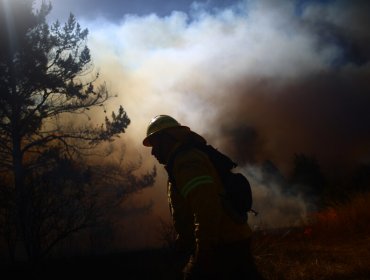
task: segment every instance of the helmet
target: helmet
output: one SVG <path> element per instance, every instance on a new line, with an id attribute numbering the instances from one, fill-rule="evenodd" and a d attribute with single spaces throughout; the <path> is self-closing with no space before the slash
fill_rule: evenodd
<path id="1" fill-rule="evenodd" d="M 190 131 L 188 127 L 180 125 L 180 123 L 173 118 L 167 115 L 159 115 L 155 117 L 154 117 L 150 122 L 147 129 L 146 137 L 143 141 L 143 145 L 148 147 L 151 146 L 150 139 L 152 136 L 157 134 L 165 130 L 169 132 L 174 132 L 175 130 Z"/>

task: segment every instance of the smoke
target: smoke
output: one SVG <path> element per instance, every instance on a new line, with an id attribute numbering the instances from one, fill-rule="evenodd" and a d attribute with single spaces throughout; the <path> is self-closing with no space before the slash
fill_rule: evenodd
<path id="1" fill-rule="evenodd" d="M 254 202 L 252 206 L 253 210 L 257 211 L 257 216 L 250 212 L 248 220 L 251 227 L 255 229 L 276 228 L 299 226 L 306 221 L 307 216 L 312 206 L 309 202 L 305 201 L 303 197 L 299 195 L 289 195 L 284 192 L 282 183 L 277 176 L 268 176 L 271 174 L 265 174 L 262 168 L 250 166 L 242 169 L 242 173 L 246 175 L 252 187 L 252 191 Z"/>
<path id="2" fill-rule="evenodd" d="M 147 125 L 151 118 L 159 114 L 169 114 L 206 137 L 209 142 L 234 158 L 242 165 L 253 167 L 268 159 L 272 160 L 284 172 L 289 172 L 294 153 L 303 153 L 315 156 L 326 170 L 332 170 L 370 160 L 370 132 L 368 128 L 370 117 L 368 106 L 370 99 L 368 78 L 370 73 L 369 55 L 370 39 L 368 32 L 369 24 L 369 4 L 364 1 L 352 5 L 347 1 L 320 3 L 316 1 L 298 5 L 293 1 L 266 1 L 241 1 L 230 7 L 210 11 L 201 5 L 193 4 L 190 13 L 174 12 L 164 17 L 151 14 L 144 16 L 126 15 L 118 23 L 100 19 L 80 23 L 90 30 L 89 43 L 95 64 L 101 73 L 101 79 L 107 81 L 109 89 L 119 96 L 108 103 L 110 107 L 124 106 L 132 122 L 123 138 L 129 148 L 142 156 L 144 168 L 149 168 L 156 163 L 150 155 L 149 149 L 142 147 Z M 257 193 L 255 202 L 271 214 L 265 221 L 269 226 L 277 226 L 274 222 L 286 216 L 286 209 L 299 214 L 295 217 L 287 219 L 287 223 L 304 216 L 307 206 L 302 199 L 283 196 L 278 187 L 261 186 L 256 180 Z M 168 216 L 164 171 L 158 167 L 159 176 L 156 187 L 144 194 L 144 200 L 149 197 L 155 201 L 154 216 Z"/>

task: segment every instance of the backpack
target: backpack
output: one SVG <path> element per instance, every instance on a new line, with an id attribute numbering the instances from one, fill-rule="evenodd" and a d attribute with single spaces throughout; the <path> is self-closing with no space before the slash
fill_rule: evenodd
<path id="1" fill-rule="evenodd" d="M 248 212 L 252 212 L 257 216 L 257 212 L 252 209 L 252 192 L 250 184 L 247 178 L 242 174 L 233 172 L 232 169 L 238 166 L 228 157 L 210 145 L 199 143 L 194 143 L 192 144 L 183 146 L 176 151 L 167 165 L 167 169 L 171 181 L 171 171 L 173 162 L 176 155 L 185 150 L 191 148 L 196 148 L 208 155 L 209 158 L 220 176 L 224 189 L 224 193 L 220 194 L 223 207 L 227 215 L 237 223 L 242 224 L 247 222 L 248 218 Z"/>

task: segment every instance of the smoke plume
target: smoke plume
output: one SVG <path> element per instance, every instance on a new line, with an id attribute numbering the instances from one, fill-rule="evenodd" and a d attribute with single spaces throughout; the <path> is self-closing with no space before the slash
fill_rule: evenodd
<path id="1" fill-rule="evenodd" d="M 315 156 L 326 172 L 336 172 L 340 168 L 348 168 L 370 160 L 370 110 L 370 86 L 369 82 L 370 66 L 369 4 L 365 1 L 356 1 L 356 5 L 347 1 L 337 1 L 325 3 L 303 1 L 299 6 L 295 1 L 242 1 L 230 7 L 210 11 L 195 2 L 190 13 L 174 12 L 167 16 L 161 17 L 151 13 L 145 16 L 126 15 L 118 22 L 110 22 L 101 18 L 94 21 L 81 22 L 91 31 L 89 44 L 94 61 L 111 91 L 119 96 L 108 104 L 113 107 L 123 104 L 132 122 L 123 138 L 129 148 L 137 154 L 141 154 L 145 169 L 157 164 L 150 155 L 149 149 L 142 147 L 147 125 L 151 118 L 159 114 L 168 114 L 207 138 L 210 143 L 237 160 L 242 167 L 258 170 L 258 165 L 266 160 L 271 160 L 285 173 L 289 173 L 294 153 L 303 153 Z M 288 221 L 297 220 L 304 216 L 307 206 L 299 197 L 295 199 L 284 197 L 279 191 L 279 187 L 268 187 L 255 182 L 255 200 L 258 206 L 272 211 L 264 216 L 267 226 L 280 226 L 272 221 L 282 220 L 288 206 L 298 214 Z M 144 198 L 156 201 L 153 217 L 168 215 L 165 188 L 166 177 L 162 168 L 158 167 L 159 176 L 156 187 L 145 193 Z M 262 201 L 270 201 L 269 209 Z"/>

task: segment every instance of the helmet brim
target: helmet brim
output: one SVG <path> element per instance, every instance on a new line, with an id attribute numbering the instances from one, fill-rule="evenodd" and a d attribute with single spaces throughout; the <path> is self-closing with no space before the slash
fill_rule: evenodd
<path id="1" fill-rule="evenodd" d="M 143 145 L 147 147 L 151 147 L 152 146 L 151 139 L 164 132 L 165 132 L 171 135 L 175 138 L 179 140 L 180 140 L 191 132 L 190 128 L 186 126 L 177 126 L 175 127 L 171 127 L 163 129 L 159 131 L 154 132 L 148 135 L 143 141 Z"/>

